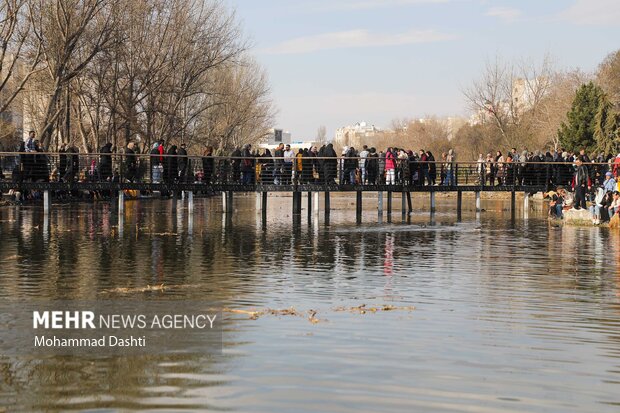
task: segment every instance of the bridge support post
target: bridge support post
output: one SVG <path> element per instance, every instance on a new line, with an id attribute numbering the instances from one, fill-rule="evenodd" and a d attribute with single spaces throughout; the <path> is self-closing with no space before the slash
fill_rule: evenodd
<path id="1" fill-rule="evenodd" d="M 389 191 L 388 189 L 387 196 L 387 215 L 390 216 L 392 215 L 392 191 Z"/>
<path id="2" fill-rule="evenodd" d="M 481 212 L 481 193 L 480 191 L 476 191 L 475 193 L 476 205 L 476 212 Z"/>
<path id="3" fill-rule="evenodd" d="M 261 204 L 260 208 L 263 215 L 266 215 L 267 208 L 268 202 L 268 192 L 262 192 L 260 193 L 259 193 Z"/>
<path id="4" fill-rule="evenodd" d="M 457 194 L 457 221 L 461 221 L 462 219 L 462 191 L 458 191 Z"/>
<path id="5" fill-rule="evenodd" d="M 45 215 L 49 215 L 49 214 L 51 210 L 51 196 L 49 190 L 45 190 L 43 194 L 43 198 L 44 210 Z"/>
<path id="6" fill-rule="evenodd" d="M 529 213 L 529 193 L 525 192 L 524 193 L 524 202 L 523 206 L 524 218 L 526 218 L 527 220 Z"/>
<path id="7" fill-rule="evenodd" d="M 404 190 L 401 195 L 401 211 L 403 219 L 406 217 L 407 213 L 406 194 L 406 193 Z"/>
<path id="8" fill-rule="evenodd" d="M 308 192 L 307 195 L 307 210 L 308 220 L 310 221 L 312 217 L 313 211 L 313 205 L 312 192 Z"/>
<path id="9" fill-rule="evenodd" d="M 378 214 L 381 218 L 383 215 L 383 191 L 379 191 L 378 194 Z"/>
<path id="10" fill-rule="evenodd" d="M 301 192 L 297 191 L 293 191 L 293 215 L 300 215 L 302 207 Z"/>
<path id="11" fill-rule="evenodd" d="M 123 190 L 119 190 L 118 195 L 118 204 L 119 214 L 123 214 L 124 212 L 125 195 Z"/>
<path id="12" fill-rule="evenodd" d="M 363 192 L 361 191 L 357 191 L 356 204 L 356 219 L 357 223 L 361 223 L 362 219 L 363 205 Z"/>
<path id="13" fill-rule="evenodd" d="M 330 192 L 326 191 L 325 194 L 324 207 L 324 211 L 325 217 L 329 217 L 330 213 Z"/>
<path id="14" fill-rule="evenodd" d="M 410 215 L 413 211 L 412 204 L 411 192 L 409 191 L 408 190 L 406 194 L 407 198 L 407 204 L 408 212 Z"/>
<path id="15" fill-rule="evenodd" d="M 516 216 L 516 194 L 514 190 L 511 193 L 511 219 L 514 220 Z"/>
<path id="16" fill-rule="evenodd" d="M 431 213 L 435 213 L 436 211 L 436 193 L 433 191 L 431 191 L 430 194 L 430 211 Z"/>

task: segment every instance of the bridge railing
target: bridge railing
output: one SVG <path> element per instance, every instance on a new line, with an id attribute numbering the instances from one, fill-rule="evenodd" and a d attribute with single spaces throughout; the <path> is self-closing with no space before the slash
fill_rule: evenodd
<path id="1" fill-rule="evenodd" d="M 102 153 L 83 154 L 79 153 L 13 152 L 0 152 L 0 180 L 18 182 L 120 182 L 176 184 L 180 183 L 246 185 L 259 184 L 291 185 L 295 184 L 390 185 L 427 186 L 431 185 L 454 186 L 526 186 L 547 187 L 559 185 L 570 186 L 575 169 L 573 163 L 559 162 L 531 162 L 497 163 L 428 161 L 424 162 L 410 159 L 395 159 L 393 166 L 383 158 L 373 157 L 361 158 L 337 157 L 324 158 L 311 156 L 296 158 L 279 158 L 268 156 L 232 157 Z M 606 172 L 613 167 L 607 163 L 586 163 L 593 182 L 602 181 Z"/>

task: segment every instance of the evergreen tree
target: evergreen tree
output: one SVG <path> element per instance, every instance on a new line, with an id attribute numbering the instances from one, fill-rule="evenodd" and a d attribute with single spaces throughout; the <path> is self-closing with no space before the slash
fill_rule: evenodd
<path id="1" fill-rule="evenodd" d="M 595 119 L 598 112 L 603 94 L 603 90 L 592 82 L 590 82 L 581 86 L 577 91 L 571 108 L 567 115 L 567 122 L 563 122 L 560 127 L 558 134 L 561 146 L 572 151 L 577 151 L 584 149 L 589 153 L 593 152 L 597 147 L 597 143 L 594 135 L 596 122 Z"/>
<path id="2" fill-rule="evenodd" d="M 595 118 L 595 128 L 594 133 L 596 140 L 598 149 L 606 154 L 617 154 L 620 142 L 619 131 L 620 115 L 614 109 L 613 103 L 608 99 L 607 95 L 602 95 L 599 105 L 599 108 Z"/>

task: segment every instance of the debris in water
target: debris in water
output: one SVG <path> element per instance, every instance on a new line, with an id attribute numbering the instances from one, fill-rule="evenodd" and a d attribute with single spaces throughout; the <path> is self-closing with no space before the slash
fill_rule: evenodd
<path id="1" fill-rule="evenodd" d="M 411 311 L 415 310 L 415 306 L 408 306 L 398 307 L 391 305 L 385 305 L 378 307 L 367 307 L 366 304 L 362 304 L 362 305 L 354 307 L 338 307 L 333 309 L 333 311 L 340 312 L 353 312 L 361 314 L 365 314 L 369 312 L 375 313 L 381 311 Z"/>
<path id="2" fill-rule="evenodd" d="M 145 287 L 139 287 L 133 288 L 125 287 L 121 287 L 108 290 L 103 290 L 102 293 L 110 293 L 115 294 L 113 293 L 127 294 L 131 293 L 152 292 L 161 292 L 165 291 L 168 287 L 163 284 L 152 286 L 148 285 Z"/>

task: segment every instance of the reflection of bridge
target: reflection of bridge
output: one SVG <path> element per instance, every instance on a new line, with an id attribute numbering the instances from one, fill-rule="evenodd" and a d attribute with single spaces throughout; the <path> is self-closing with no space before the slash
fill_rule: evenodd
<path id="1" fill-rule="evenodd" d="M 15 183 L 7 181 L 0 181 L 0 191 L 5 192 L 11 189 L 43 191 L 44 211 L 51 211 L 52 194 L 57 192 L 84 191 L 106 191 L 118 195 L 119 209 L 124 209 L 125 190 L 154 191 L 171 194 L 174 201 L 180 193 L 188 199 L 188 209 L 193 212 L 194 193 L 222 193 L 223 207 L 225 213 L 233 213 L 234 193 L 257 193 L 257 205 L 266 219 L 268 192 L 291 193 L 293 198 L 293 215 L 302 215 L 302 195 L 307 193 L 307 208 L 309 216 L 319 211 L 319 194 L 323 192 L 325 215 L 330 214 L 330 193 L 356 193 L 356 212 L 358 220 L 362 218 L 364 193 L 377 193 L 377 213 L 391 215 L 393 211 L 393 197 L 401 195 L 401 211 L 403 215 L 412 212 L 411 193 L 428 193 L 430 197 L 430 212 L 436 212 L 436 193 L 457 193 L 456 213 L 460 218 L 462 209 L 462 193 L 467 192 L 475 194 L 477 211 L 481 211 L 481 192 L 503 192 L 511 194 L 511 209 L 514 215 L 516 208 L 516 192 L 524 193 L 525 208 L 528 208 L 529 194 L 546 190 L 541 186 L 477 186 L 473 185 L 457 186 L 425 186 L 391 185 L 301 184 L 293 185 L 253 184 L 248 185 L 232 184 L 176 183 L 171 185 L 159 183 L 138 183 L 80 182 L 69 183 L 63 182 L 29 182 Z"/>
<path id="2" fill-rule="evenodd" d="M 189 211 L 193 210 L 194 193 L 222 193 L 224 213 L 233 212 L 234 193 L 257 193 L 257 205 L 265 217 L 269 192 L 287 192 L 293 194 L 292 216 L 300 216 L 302 209 L 302 194 L 307 193 L 308 215 L 319 212 L 319 194 L 323 193 L 325 215 L 330 214 L 330 193 L 356 193 L 356 216 L 360 221 L 363 210 L 363 193 L 377 193 L 377 209 L 379 214 L 392 214 L 394 196 L 400 194 L 403 214 L 412 212 L 411 193 L 429 193 L 431 214 L 436 208 L 436 193 L 452 192 L 457 194 L 456 215 L 461 216 L 463 192 L 475 193 L 477 210 L 481 209 L 481 192 L 510 192 L 513 215 L 515 210 L 516 192 L 525 193 L 525 204 L 529 201 L 528 194 L 542 191 L 560 177 L 559 168 L 567 168 L 570 164 L 542 164 L 528 163 L 526 168 L 516 164 L 503 164 L 501 185 L 486 185 L 489 177 L 483 164 L 472 162 L 447 163 L 398 160 L 394 173 L 396 185 L 375 184 L 386 180 L 377 167 L 378 157 L 373 160 L 356 158 L 297 158 L 286 170 L 284 159 L 268 157 L 231 158 L 152 155 L 49 153 L 30 152 L 26 153 L 0 153 L 0 159 L 5 179 L 0 181 L 0 191 L 5 192 L 11 189 L 21 191 L 43 191 L 44 211 L 50 211 L 53 196 L 81 191 L 105 193 L 109 196 L 118 194 L 119 209 L 124 209 L 125 190 L 132 190 L 170 194 L 174 199 L 181 195 L 188 200 Z M 439 182 L 442 171 L 452 174 L 452 185 L 423 185 L 416 177 L 428 177 L 429 171 L 434 171 Z M 356 175 L 359 183 L 359 165 L 362 160 L 370 177 L 370 168 L 375 167 L 373 176 L 378 178 L 370 184 L 350 184 Z M 345 170 L 352 165 L 357 174 Z M 286 184 L 273 184 L 279 180 Z"/>

